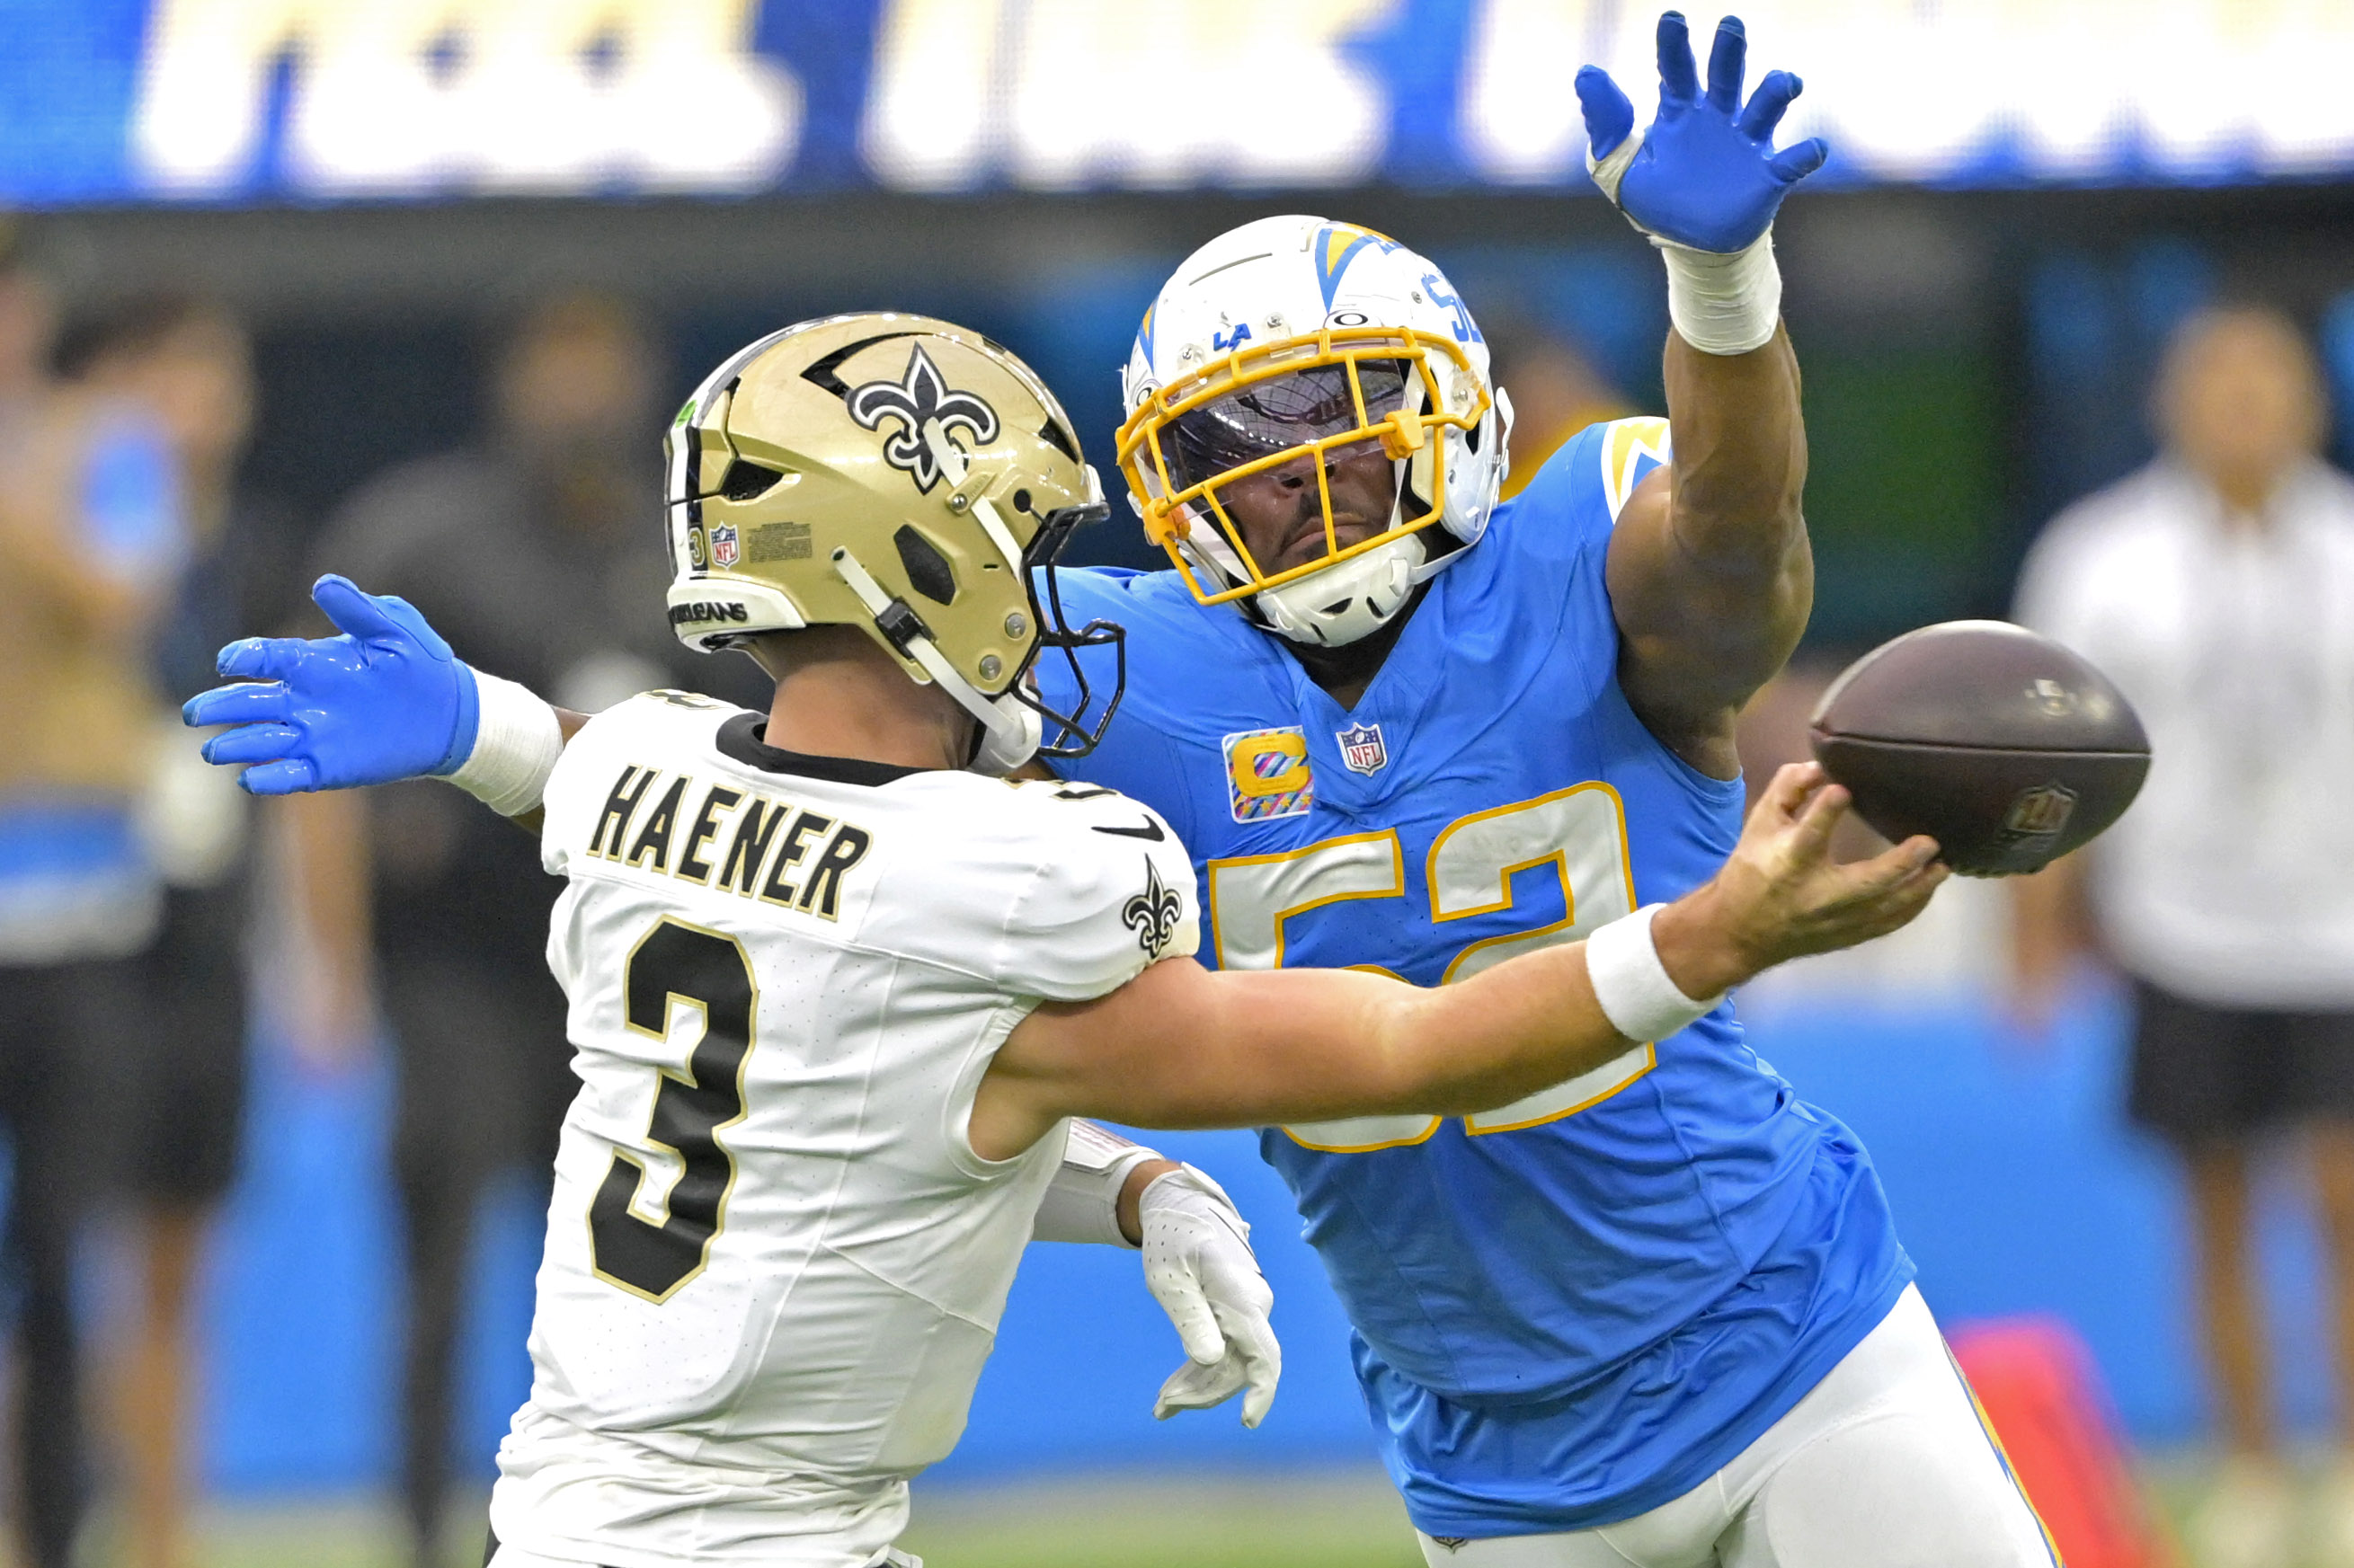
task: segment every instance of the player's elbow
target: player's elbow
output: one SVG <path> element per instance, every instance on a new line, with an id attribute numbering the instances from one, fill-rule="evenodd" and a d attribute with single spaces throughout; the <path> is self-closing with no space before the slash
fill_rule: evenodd
<path id="1" fill-rule="evenodd" d="M 1770 482 L 1752 483 L 1734 482 L 1694 493 L 1678 492 L 1673 529 L 1690 574 L 1720 594 L 1732 593 L 1753 602 L 1761 595 L 1782 594 L 1801 579 L 1811 588 L 1811 552 L 1799 493 Z"/>

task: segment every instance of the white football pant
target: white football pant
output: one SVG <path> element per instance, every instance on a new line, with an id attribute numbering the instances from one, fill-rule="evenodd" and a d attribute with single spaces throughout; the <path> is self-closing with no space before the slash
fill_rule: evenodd
<path id="1" fill-rule="evenodd" d="M 1432 1568 L 2057 1568 L 2059 1559 L 1985 1425 L 1922 1297 L 1909 1287 L 1888 1316 L 1803 1399 L 1731 1463 L 1691 1491 L 1640 1516 L 1595 1530 L 1472 1540 L 1452 1546 L 1420 1534 L 1423 1554 Z"/>

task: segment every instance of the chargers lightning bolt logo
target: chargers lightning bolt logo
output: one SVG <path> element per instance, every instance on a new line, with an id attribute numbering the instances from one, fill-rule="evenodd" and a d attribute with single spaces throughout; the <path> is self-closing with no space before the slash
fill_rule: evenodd
<path id="1" fill-rule="evenodd" d="M 897 418 L 902 427 L 886 440 L 883 454 L 890 466 L 908 472 L 920 493 L 928 493 L 940 478 L 941 469 L 931 438 L 931 428 L 937 426 L 939 443 L 966 451 L 951 433 L 960 426 L 969 433 L 974 446 L 986 445 L 998 435 L 999 419 L 993 408 L 977 394 L 949 389 L 920 344 L 915 346 L 901 381 L 880 380 L 861 385 L 850 393 L 846 404 L 852 418 L 865 429 L 878 429 L 885 418 Z"/>
<path id="2" fill-rule="evenodd" d="M 1384 251 L 1397 250 L 1399 243 L 1385 236 L 1355 225 L 1330 223 L 1318 229 L 1311 242 L 1310 256 L 1316 266 L 1323 302 L 1328 312 L 1331 309 L 1342 274 L 1352 260 L 1368 246 L 1379 246 Z"/>

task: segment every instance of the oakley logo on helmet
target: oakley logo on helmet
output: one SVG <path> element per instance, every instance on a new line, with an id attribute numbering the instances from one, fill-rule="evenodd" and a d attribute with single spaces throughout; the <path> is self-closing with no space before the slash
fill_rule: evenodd
<path id="1" fill-rule="evenodd" d="M 693 601 L 673 605 L 669 610 L 669 621 L 673 626 L 718 622 L 749 622 L 748 606 L 739 602 Z"/>
<path id="2" fill-rule="evenodd" d="M 936 424 L 941 443 L 961 450 L 969 450 L 956 442 L 951 432 L 960 426 L 969 432 L 976 447 L 995 440 L 1000 426 L 995 409 L 975 393 L 949 389 L 920 344 L 914 346 L 902 381 L 873 381 L 852 389 L 845 402 L 852 418 L 865 429 L 879 429 L 886 417 L 899 419 L 901 427 L 884 443 L 885 461 L 911 476 L 920 493 L 928 493 L 941 476 L 941 467 L 928 431 Z"/>

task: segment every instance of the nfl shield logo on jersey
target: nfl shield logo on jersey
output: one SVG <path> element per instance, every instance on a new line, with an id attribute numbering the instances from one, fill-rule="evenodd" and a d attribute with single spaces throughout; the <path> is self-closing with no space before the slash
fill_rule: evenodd
<path id="1" fill-rule="evenodd" d="M 714 565 L 722 568 L 733 568 L 739 557 L 738 532 L 735 524 L 718 524 L 708 529 L 709 553 Z"/>
<path id="2" fill-rule="evenodd" d="M 1336 732 L 1343 764 L 1352 771 L 1370 775 L 1385 766 L 1387 760 L 1384 742 L 1379 724 L 1354 726 Z"/>

